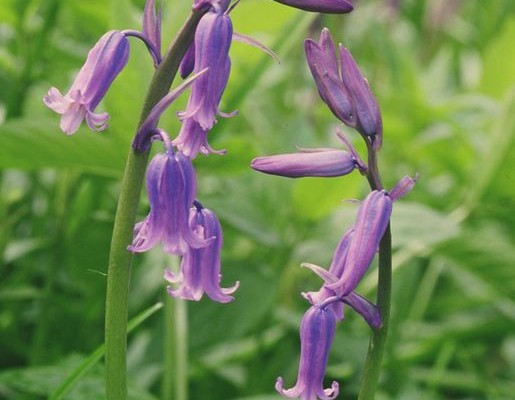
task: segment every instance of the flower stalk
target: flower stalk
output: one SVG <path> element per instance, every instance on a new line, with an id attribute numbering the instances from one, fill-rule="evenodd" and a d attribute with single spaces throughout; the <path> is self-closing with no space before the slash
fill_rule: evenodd
<path id="1" fill-rule="evenodd" d="M 377 385 L 379 380 L 387 335 L 388 331 L 391 302 L 392 278 L 392 264 L 391 231 L 389 223 L 383 235 L 379 244 L 378 279 L 377 306 L 381 316 L 382 324 L 381 326 L 373 330 L 370 340 L 358 397 L 358 400 L 374 400 Z M 367 141 L 368 157 L 368 170 L 367 177 L 372 191 L 382 189 L 382 185 L 377 164 L 377 153 Z"/>
<path id="2" fill-rule="evenodd" d="M 131 147 L 128 156 L 122 183 L 114 225 L 109 260 L 107 280 L 105 330 L 106 355 L 106 400 L 125 400 L 127 396 L 127 369 L 126 365 L 127 337 L 128 296 L 132 254 L 126 249 L 132 240 L 137 210 L 148 158 L 148 151 L 138 152 Z M 145 121 L 153 107 L 167 94 L 176 75 L 181 60 L 193 40 L 195 30 L 202 16 L 208 11 L 205 7 L 193 10 L 183 26 L 160 64 L 156 69 L 146 96 L 140 119 L 139 126 Z"/>

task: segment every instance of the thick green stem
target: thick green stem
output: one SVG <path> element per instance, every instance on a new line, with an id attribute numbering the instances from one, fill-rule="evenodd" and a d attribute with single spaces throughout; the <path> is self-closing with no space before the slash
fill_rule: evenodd
<path id="1" fill-rule="evenodd" d="M 132 254 L 126 250 L 132 240 L 133 230 L 148 157 L 148 153 L 138 153 L 131 147 L 128 157 L 122 184 L 114 226 L 109 261 L 107 281 L 105 332 L 106 354 L 106 394 L 107 400 L 125 400 L 127 396 L 127 381 L 126 360 L 128 305 L 128 295 Z M 148 91 L 140 119 L 140 125 L 148 115 L 155 104 L 167 94 L 177 72 L 181 60 L 187 49 L 193 40 L 195 30 L 200 19 L 207 10 L 199 10 L 193 12 L 183 26 L 154 75 Z"/>
<path id="2" fill-rule="evenodd" d="M 391 299 L 392 269 L 391 232 L 389 223 L 379 245 L 378 284 L 377 305 L 381 315 L 382 323 L 381 327 L 373 331 L 365 364 L 358 400 L 373 400 L 380 375 L 386 339 L 388 330 Z M 371 190 L 380 190 L 383 188 L 379 173 L 377 162 L 377 155 L 368 142 L 368 169 L 367 178 L 370 184 Z"/>

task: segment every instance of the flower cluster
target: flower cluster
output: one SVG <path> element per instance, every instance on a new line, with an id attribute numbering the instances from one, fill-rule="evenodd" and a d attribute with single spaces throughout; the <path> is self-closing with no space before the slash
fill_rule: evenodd
<path id="1" fill-rule="evenodd" d="M 195 171 L 191 162 L 198 154 L 223 153 L 212 150 L 207 141 L 207 134 L 216 122 L 216 115 L 223 114 L 219 110 L 219 103 L 229 78 L 230 66 L 229 50 L 232 39 L 232 24 L 228 14 L 229 1 L 196 1 L 194 7 L 208 7 L 207 11 L 201 18 L 196 30 L 194 41 L 181 62 L 180 72 L 185 81 L 156 104 L 145 121 L 141 125 L 132 146 L 138 151 L 147 151 L 153 139 L 162 139 L 166 149 L 165 154 L 157 154 L 149 165 L 147 173 L 147 188 L 151 209 L 145 220 L 136 225 L 133 243 L 128 249 L 134 252 L 144 252 L 161 242 L 165 252 L 183 257 L 178 274 L 168 269 L 164 273 L 165 280 L 176 287 L 168 286 L 169 296 L 198 301 L 205 294 L 214 301 L 224 303 L 234 300 L 231 294 L 237 290 L 239 282 L 227 289 L 220 287 L 221 248 L 223 241 L 222 228 L 214 212 L 202 206 L 197 199 Z M 182 91 L 191 85 L 191 92 L 186 110 L 178 114 L 183 126 L 175 140 L 169 140 L 167 133 L 157 127 L 160 116 Z"/>
<path id="2" fill-rule="evenodd" d="M 335 381 L 329 389 L 323 389 L 323 380 L 330 348 L 334 335 L 336 322 L 344 319 L 344 305 L 349 306 L 361 315 L 373 329 L 379 329 L 382 323 L 378 307 L 354 291 L 369 268 L 389 223 L 395 201 L 410 191 L 416 181 L 406 175 L 390 192 L 380 188 L 371 191 L 361 203 L 354 224 L 344 234 L 334 252 L 329 270 L 307 262 L 303 264 L 323 279 L 323 283 L 318 291 L 302 293 L 311 305 L 302 320 L 300 329 L 301 349 L 299 370 L 296 385 L 290 389 L 283 389 L 283 378 L 277 378 L 276 389 L 284 397 L 298 397 L 303 400 L 333 399 L 338 395 L 339 387 Z M 333 41 L 328 30 L 324 28 L 318 43 L 308 38 L 305 43 L 306 58 L 321 97 L 338 119 L 359 132 L 367 143 L 368 150 L 375 153 L 380 147 L 382 139 L 382 123 L 378 105 L 366 81 L 349 52 L 340 44 L 340 52 L 336 53 Z M 374 181 L 379 181 L 375 167 L 367 166 L 352 145 L 339 131 L 338 136 L 345 144 L 348 150 L 332 149 L 312 149 L 290 154 L 284 154 L 257 158 L 252 161 L 251 167 L 261 172 L 294 178 L 307 176 L 320 177 L 333 177 L 346 175 L 356 169 Z"/>
<path id="3" fill-rule="evenodd" d="M 214 301 L 225 303 L 234 299 L 230 296 L 238 287 L 238 282 L 231 288 L 225 289 L 220 287 L 220 256 L 223 237 L 221 226 L 214 212 L 202 206 L 197 199 L 196 176 L 192 161 L 200 151 L 205 154 L 216 152 L 207 144 L 207 134 L 216 122 L 216 115 L 227 115 L 219 111 L 219 103 L 229 77 L 230 65 L 229 50 L 233 34 L 231 21 L 228 14 L 230 0 L 194 0 L 193 9 L 203 9 L 203 15 L 197 27 L 193 45 L 183 58 L 180 72 L 186 79 L 157 103 L 140 126 L 132 144 L 135 152 L 148 152 L 155 139 L 164 142 L 165 152 L 156 154 L 147 167 L 146 183 L 150 206 L 150 211 L 144 220 L 136 224 L 132 243 L 127 249 L 134 253 L 144 252 L 161 243 L 165 253 L 181 256 L 182 261 L 179 273 L 165 271 L 165 280 L 177 285 L 176 289 L 168 287 L 170 296 L 199 301 L 205 292 Z M 129 37 L 136 37 L 146 44 L 156 68 L 161 64 L 161 12 L 155 8 L 155 0 L 147 0 L 144 11 L 142 30 L 110 31 L 101 38 L 89 53 L 86 62 L 79 72 L 67 94 L 63 96 L 57 88 L 51 88 L 43 100 L 47 106 L 61 115 L 61 128 L 67 135 L 76 132 L 84 118 L 91 130 L 104 130 L 109 117 L 107 113 L 97 114 L 95 110 L 114 80 L 126 65 L 129 57 Z M 185 111 L 178 115 L 183 125 L 176 140 L 171 140 L 166 132 L 158 127 L 160 117 L 173 101 L 190 86 L 192 91 Z"/>

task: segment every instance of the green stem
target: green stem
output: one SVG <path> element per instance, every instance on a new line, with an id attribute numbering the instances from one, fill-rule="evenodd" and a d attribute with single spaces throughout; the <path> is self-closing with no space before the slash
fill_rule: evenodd
<path id="1" fill-rule="evenodd" d="M 122 183 L 114 225 L 109 261 L 107 281 L 105 327 L 106 359 L 106 400 L 125 400 L 127 396 L 127 373 L 126 368 L 128 297 L 132 254 L 126 250 L 132 240 L 133 230 L 149 152 L 138 153 L 131 147 L 129 153 Z M 192 12 L 175 39 L 154 75 L 147 94 L 140 119 L 140 125 L 148 115 L 155 104 L 167 94 L 177 72 L 181 60 L 187 49 L 193 40 L 195 30 L 201 17 L 205 14 L 206 9 Z"/>
<path id="2" fill-rule="evenodd" d="M 373 400 L 380 374 L 385 345 L 389 323 L 391 296 L 392 268 L 391 257 L 391 236 L 390 225 L 388 225 L 379 246 L 378 288 L 377 301 L 377 305 L 380 311 L 383 325 L 380 328 L 373 331 L 365 364 L 358 400 Z"/>
<path id="3" fill-rule="evenodd" d="M 381 315 L 382 323 L 381 327 L 373 331 L 369 344 L 368 352 L 365 364 L 358 400 L 373 400 L 380 375 L 389 322 L 391 298 L 392 276 L 392 265 L 391 232 L 389 223 L 379 245 L 378 282 L 377 305 Z M 377 153 L 372 149 L 371 145 L 367 142 L 368 152 L 368 169 L 367 178 L 370 184 L 371 190 L 379 190 L 383 189 L 382 183 L 380 177 L 377 162 Z"/>
<path id="4" fill-rule="evenodd" d="M 165 345 L 165 364 L 163 380 L 162 400 L 176 399 L 175 400 L 188 400 L 188 340 L 187 301 L 180 299 L 173 299 L 167 295 L 165 306 Z"/>

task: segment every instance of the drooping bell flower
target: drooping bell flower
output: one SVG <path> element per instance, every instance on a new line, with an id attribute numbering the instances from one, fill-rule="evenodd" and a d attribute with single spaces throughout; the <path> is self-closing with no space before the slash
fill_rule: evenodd
<path id="1" fill-rule="evenodd" d="M 333 400 L 338 394 L 339 390 L 339 386 L 337 382 L 333 381 L 332 386 L 326 389 L 323 388 L 323 382 L 330 348 L 334 337 L 336 325 L 336 321 L 334 313 L 326 308 L 322 308 L 315 306 L 311 306 L 307 311 L 302 319 L 300 329 L 301 351 L 297 381 L 294 387 L 289 389 L 283 389 L 283 379 L 279 376 L 275 386 L 276 390 L 284 397 L 299 398 L 302 400 Z"/>
<path id="2" fill-rule="evenodd" d="M 185 111 L 178 114 L 181 120 L 192 119 L 198 123 L 203 130 L 207 131 L 211 129 L 216 122 L 216 115 L 229 116 L 234 114 L 225 114 L 219 110 L 219 103 L 228 81 L 231 65 L 229 53 L 233 33 L 231 20 L 227 14 L 214 10 L 203 15 L 198 25 L 194 40 L 195 47 L 194 62 L 194 73 L 207 68 L 208 72 L 195 81 L 192 87 L 192 91 Z"/>
<path id="3" fill-rule="evenodd" d="M 95 113 L 95 109 L 105 95 L 111 84 L 126 64 L 129 56 L 129 43 L 123 32 L 112 30 L 103 35 L 89 53 L 85 63 L 79 72 L 67 94 L 63 96 L 57 88 L 52 86 L 43 100 L 45 104 L 54 111 L 62 115 L 60 125 L 61 129 L 67 134 L 72 134 L 77 131 L 84 118 L 91 130 L 102 130 L 106 128 L 106 122 L 109 117 L 107 113 Z"/>
<path id="4" fill-rule="evenodd" d="M 348 50 L 340 44 L 340 49 L 336 53 L 333 41 L 328 30 L 324 27 L 318 43 L 309 38 L 305 42 L 305 50 L 307 62 L 316 83 L 320 96 L 337 118 L 347 125 L 357 130 L 367 140 L 371 142 L 375 150 L 380 149 L 382 142 L 382 121 L 379 106 L 357 64 Z"/>
<path id="5" fill-rule="evenodd" d="M 214 154 L 224 155 L 227 151 L 223 150 L 214 150 L 209 144 L 207 138 L 209 131 L 203 129 L 195 120 L 188 118 L 183 123 L 179 132 L 179 135 L 173 140 L 173 144 L 185 155 L 191 159 L 195 158 L 199 152 L 205 155 Z"/>
<path id="6" fill-rule="evenodd" d="M 192 248 L 198 248 L 206 246 L 210 243 L 210 239 L 203 239 L 194 232 L 188 222 L 188 215 L 196 195 L 196 182 L 195 173 L 190 160 L 179 151 L 173 151 L 171 144 L 168 145 L 166 153 L 158 154 L 153 158 L 148 167 L 146 181 L 149 200 L 151 209 L 147 217 L 135 226 L 133 243 L 127 248 L 133 252 L 144 252 L 161 242 L 165 252 L 177 255 L 184 255 Z"/>
<path id="7" fill-rule="evenodd" d="M 307 11 L 335 14 L 342 14 L 351 12 L 353 8 L 351 1 L 347 0 L 273 0 L 279 3 L 300 9 Z"/>
<path id="8" fill-rule="evenodd" d="M 140 152 L 148 151 L 150 147 L 153 135 L 155 136 L 157 130 L 158 136 L 161 131 L 157 129 L 158 122 L 162 114 L 186 89 L 192 85 L 194 81 L 208 71 L 204 69 L 185 80 L 179 85 L 172 90 L 157 103 L 152 109 L 147 117 L 140 126 L 132 144 L 133 148 Z"/>
<path id="9" fill-rule="evenodd" d="M 195 206 L 190 209 L 189 222 L 190 229 L 201 238 L 205 240 L 211 240 L 209 244 L 202 248 L 191 248 L 187 251 L 182 260 L 179 275 L 167 269 L 165 273 L 165 279 L 171 283 L 178 284 L 180 288 L 174 289 L 168 286 L 168 293 L 173 297 L 197 301 L 201 299 L 204 293 L 215 302 L 226 303 L 235 299 L 230 295 L 238 289 L 239 282 L 229 288 L 220 288 L 221 276 L 220 272 L 221 262 L 220 256 L 223 239 L 222 229 L 216 215 L 210 210 L 202 207 L 199 203 L 195 202 Z"/>

